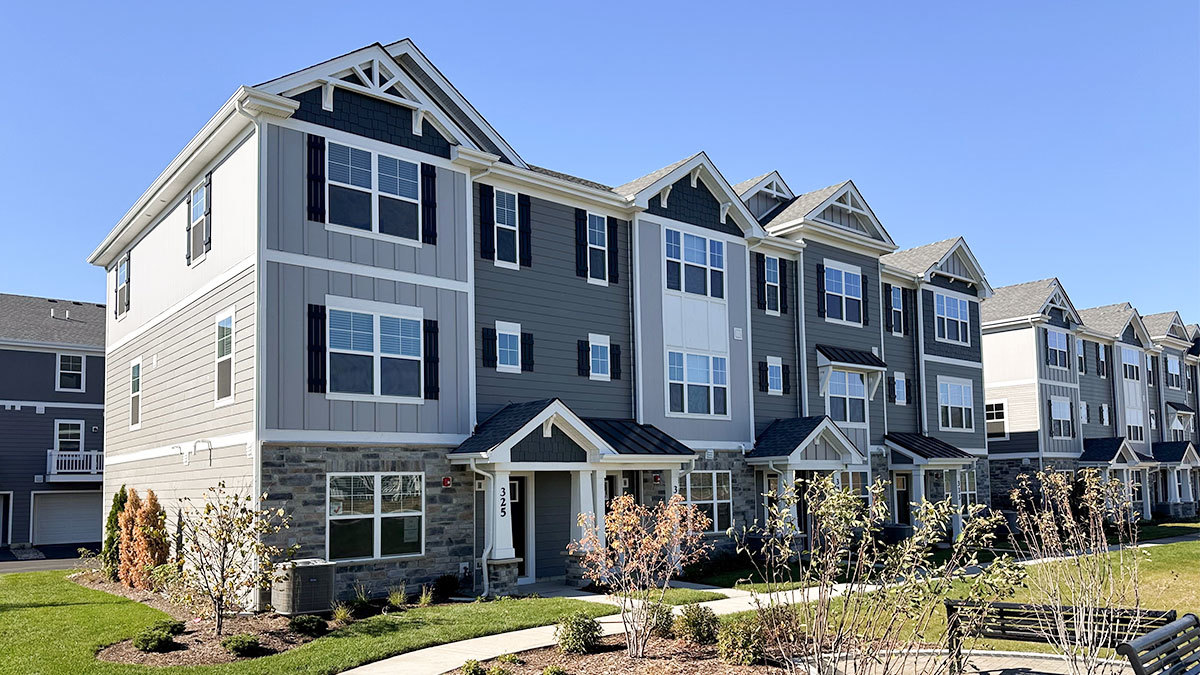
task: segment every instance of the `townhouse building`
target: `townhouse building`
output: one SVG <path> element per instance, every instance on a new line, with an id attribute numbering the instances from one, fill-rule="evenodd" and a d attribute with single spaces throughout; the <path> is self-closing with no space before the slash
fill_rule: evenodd
<path id="1" fill-rule="evenodd" d="M 1195 515 L 1199 468 L 1194 425 L 1195 393 L 1185 383 L 1195 365 L 1186 352 L 1192 347 L 1188 331 L 1176 313 L 1154 315 L 1153 330 L 1128 302 L 1077 311 L 1060 281 L 1054 278 L 999 288 L 983 306 L 988 449 L 992 467 L 993 505 L 1010 509 L 1007 497 L 1022 474 L 1051 469 L 1071 472 L 1092 467 L 1125 482 L 1135 509 L 1148 519 L 1154 515 L 1187 516 Z"/>
<path id="2" fill-rule="evenodd" d="M 103 469 L 103 412 L 105 307 L 93 303 L 6 294 L 0 296 L 0 402 L 0 546 L 23 547 L 45 545 L 91 545 L 100 541 L 103 515 L 100 492 Z"/>
<path id="3" fill-rule="evenodd" d="M 646 503 L 678 493 L 710 515 L 713 540 L 729 545 L 724 531 L 762 517 L 763 492 L 814 473 L 834 473 L 846 487 L 862 490 L 873 477 L 905 481 L 888 494 L 899 537 L 912 522 L 910 502 L 947 495 L 959 501 L 989 501 L 978 303 L 991 293 L 982 270 L 961 238 L 900 252 L 851 181 L 797 196 L 776 172 L 732 186 L 702 152 L 615 187 L 527 163 L 409 40 L 364 48 L 257 86 L 239 88 L 104 239 L 89 260 L 105 268 L 114 310 L 108 315 L 105 495 L 124 485 L 154 489 L 170 512 L 218 481 L 289 511 L 295 520 L 280 542 L 299 545 L 299 556 L 334 560 L 342 593 L 360 583 L 376 590 L 456 574 L 467 587 L 499 594 L 535 580 L 580 578 L 566 545 L 580 535 L 577 514 L 594 513 L 601 522 L 609 499 L 625 492 Z"/>

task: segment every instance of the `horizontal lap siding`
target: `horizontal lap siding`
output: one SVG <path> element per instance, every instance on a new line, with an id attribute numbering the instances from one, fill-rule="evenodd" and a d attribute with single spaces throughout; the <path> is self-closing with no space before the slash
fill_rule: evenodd
<path id="1" fill-rule="evenodd" d="M 1088 372 L 1079 376 L 1080 393 L 1081 399 L 1089 404 L 1089 422 L 1083 425 L 1084 438 L 1103 438 L 1115 436 L 1116 412 L 1113 393 L 1113 372 L 1119 373 L 1120 369 L 1117 356 L 1109 360 L 1110 376 L 1101 378 L 1097 373 L 1097 349 L 1101 346 L 1094 342 L 1087 341 L 1087 368 Z M 1101 405 L 1109 406 L 1109 424 L 1105 425 L 1101 424 Z"/>
<path id="2" fill-rule="evenodd" d="M 134 450 L 164 446 L 252 430 L 254 421 L 254 358 L 256 331 L 255 307 L 255 268 L 251 267 L 107 355 L 106 454 L 113 456 Z M 215 318 L 229 307 L 235 307 L 234 362 L 234 404 L 215 407 Z M 142 359 L 141 382 L 141 429 L 130 431 L 130 362 L 139 355 Z"/>
<path id="3" fill-rule="evenodd" d="M 35 401 L 53 401 L 67 403 L 101 404 L 104 400 L 104 357 L 91 355 L 86 355 L 84 392 L 68 392 L 56 391 L 57 377 L 57 352 L 50 351 L 42 352 L 0 349 L 0 371 L 5 372 L 5 379 L 0 391 L 0 400 Z M 79 354 L 65 349 L 63 353 Z"/>
<path id="4" fill-rule="evenodd" d="M 980 308 L 978 301 L 972 300 L 968 303 L 970 319 L 969 318 L 970 341 L 968 345 L 961 345 L 937 340 L 936 323 L 936 304 L 934 291 L 926 289 L 921 292 L 922 302 L 922 317 L 924 340 L 924 350 L 927 355 L 963 360 L 973 362 L 981 362 Z M 962 293 L 963 289 L 955 289 Z"/>
<path id="5" fill-rule="evenodd" d="M 633 346 L 631 336 L 630 304 L 632 277 L 630 266 L 630 224 L 619 220 L 618 283 L 605 286 L 595 285 L 576 275 L 574 207 L 534 197 L 530 199 L 531 247 L 531 266 L 514 270 L 499 267 L 475 254 L 477 401 L 480 422 L 510 402 L 559 397 L 579 415 L 615 418 L 632 418 Z M 522 332 L 534 335 L 534 371 L 506 374 L 482 365 L 481 328 L 494 327 L 496 321 L 520 323 Z M 605 382 L 578 375 L 577 341 L 588 339 L 589 332 L 609 336 L 610 344 L 621 345 L 621 379 Z M 477 252 L 479 248 L 479 187 L 474 187 L 476 221 L 473 227 Z"/>
<path id="6" fill-rule="evenodd" d="M 799 403 L 802 387 L 799 365 L 796 358 L 797 350 L 797 322 L 801 312 L 797 302 L 797 261 L 780 259 L 787 264 L 788 312 L 776 316 L 768 315 L 765 311 L 752 304 L 751 314 L 752 361 L 751 370 L 754 391 L 755 433 L 761 433 L 773 420 L 800 417 Z M 758 363 L 767 361 L 768 357 L 779 357 L 784 365 L 788 367 L 791 384 L 789 394 L 774 395 L 761 391 L 759 385 Z M 752 278 L 751 293 L 757 293 L 758 283 L 756 265 L 751 265 L 750 273 Z"/>
<path id="7" fill-rule="evenodd" d="M 982 449 L 986 447 L 984 416 L 985 391 L 983 386 L 981 369 L 927 361 L 925 365 L 925 381 L 923 385 L 928 403 L 929 435 L 962 449 Z M 940 426 L 940 405 L 938 381 L 939 376 L 967 380 L 972 383 L 973 403 L 973 431 L 941 431 Z"/>
<path id="8" fill-rule="evenodd" d="M 254 494 L 254 470 L 252 458 L 248 457 L 245 445 L 197 451 L 186 465 L 178 454 L 105 466 L 104 485 L 104 508 L 110 505 L 113 494 L 122 486 L 137 489 L 140 496 L 145 497 L 146 490 L 153 489 L 159 502 L 167 512 L 169 528 L 172 533 L 177 509 L 184 506 L 184 499 L 188 498 L 198 505 L 203 505 L 206 490 L 224 480 L 227 491 L 245 496 Z"/>

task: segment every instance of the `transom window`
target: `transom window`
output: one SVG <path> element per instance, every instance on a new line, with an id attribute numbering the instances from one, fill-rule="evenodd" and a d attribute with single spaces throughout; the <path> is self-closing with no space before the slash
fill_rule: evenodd
<path id="1" fill-rule="evenodd" d="M 971 382 L 961 381 L 951 381 L 938 379 L 940 423 L 943 430 L 962 430 L 969 431 L 973 430 L 973 390 Z"/>
<path id="2" fill-rule="evenodd" d="M 686 499 L 688 504 L 695 506 L 709 517 L 711 521 L 708 532 L 723 532 L 732 526 L 732 504 L 731 471 L 693 471 L 686 476 Z"/>
<path id="3" fill-rule="evenodd" d="M 1054 367 L 1063 368 L 1069 367 L 1069 357 L 1066 334 L 1061 332 L 1051 330 L 1047 330 L 1047 354 L 1048 364 Z"/>
<path id="4" fill-rule="evenodd" d="M 521 324 L 497 321 L 496 325 L 497 345 L 497 370 L 501 372 L 521 373 L 521 363 L 520 342 Z"/>
<path id="5" fill-rule="evenodd" d="M 419 167 L 416 163 L 329 141 L 328 145 L 327 162 L 328 220 L 329 224 L 391 236 L 416 242 L 420 233 Z"/>
<path id="6" fill-rule="evenodd" d="M 63 391 L 83 392 L 85 387 L 85 373 L 84 369 L 85 357 L 81 355 L 57 354 L 56 390 Z"/>
<path id="7" fill-rule="evenodd" d="M 590 364 L 590 371 L 589 378 L 593 380 L 606 381 L 611 380 L 610 347 L 609 336 L 594 334 L 589 334 Z"/>
<path id="8" fill-rule="evenodd" d="M 827 260 L 825 264 L 825 306 L 826 318 L 856 324 L 862 324 L 862 278 L 861 273 L 832 266 Z"/>
<path id="9" fill-rule="evenodd" d="M 665 230 L 666 273 L 667 289 L 716 298 L 724 298 L 724 242 L 717 240 L 669 229 Z"/>
<path id="10" fill-rule="evenodd" d="M 1073 423 L 1070 403 L 1068 399 L 1062 398 L 1051 398 L 1051 436 L 1054 438 L 1069 438 L 1073 437 Z"/>
<path id="11" fill-rule="evenodd" d="M 780 266 L 778 257 L 765 256 L 765 275 L 764 273 L 766 310 L 772 313 L 778 313 L 780 310 Z"/>
<path id="12" fill-rule="evenodd" d="M 991 402 L 985 403 L 985 422 L 987 438 L 1007 438 L 1008 434 L 1006 412 L 1006 402 Z"/>
<path id="13" fill-rule="evenodd" d="M 518 201 L 517 194 L 500 190 L 494 190 L 495 232 L 495 260 L 498 265 L 518 268 Z"/>
<path id="14" fill-rule="evenodd" d="M 727 361 L 725 357 L 670 351 L 668 355 L 668 386 L 669 410 L 674 413 L 728 415 L 727 389 Z"/>
<path id="15" fill-rule="evenodd" d="M 83 448 L 83 422 L 80 420 L 56 420 L 55 425 L 55 449 L 59 451 L 81 451 Z"/>
<path id="16" fill-rule="evenodd" d="M 963 344 L 969 344 L 969 304 L 967 300 L 946 295 L 935 293 L 936 334 L 938 339 L 945 341 Z"/>
<path id="17" fill-rule="evenodd" d="M 422 329 L 420 319 L 336 309 L 329 309 L 328 357 L 329 391 L 335 394 L 405 398 L 419 398 L 421 390 Z"/>
<path id="18" fill-rule="evenodd" d="M 1135 381 L 1140 381 L 1141 377 L 1140 370 L 1140 359 L 1138 350 L 1122 347 L 1122 352 L 1123 372 L 1125 379 Z"/>
<path id="19" fill-rule="evenodd" d="M 896 286 L 892 286 L 889 300 L 890 304 L 891 320 L 892 333 L 901 334 L 903 331 L 903 321 L 904 317 L 903 308 L 903 288 Z"/>
<path id="20" fill-rule="evenodd" d="M 783 391 L 783 371 L 781 358 L 777 357 L 768 357 L 767 362 L 767 371 L 768 393 L 775 395 L 782 395 Z"/>
<path id="21" fill-rule="evenodd" d="M 363 559 L 422 555 L 424 547 L 423 533 L 424 517 L 424 473 L 333 474 L 328 477 L 327 547 L 329 560 Z"/>
<path id="22" fill-rule="evenodd" d="M 233 326 L 234 318 L 232 312 L 218 318 L 216 324 L 216 401 L 221 402 L 230 401 L 233 397 Z"/>
<path id="23" fill-rule="evenodd" d="M 1166 383 L 1168 387 L 1180 389 L 1182 384 L 1182 380 L 1180 362 L 1178 358 L 1173 356 L 1166 356 Z"/>
<path id="24" fill-rule="evenodd" d="M 588 213 L 588 279 L 602 282 L 607 281 L 608 244 L 607 239 L 607 220 L 604 216 Z"/>
<path id="25" fill-rule="evenodd" d="M 830 417 L 837 422 L 853 424 L 866 424 L 866 393 L 865 380 L 863 374 L 854 372 L 834 370 L 830 374 L 828 389 L 827 403 Z"/>

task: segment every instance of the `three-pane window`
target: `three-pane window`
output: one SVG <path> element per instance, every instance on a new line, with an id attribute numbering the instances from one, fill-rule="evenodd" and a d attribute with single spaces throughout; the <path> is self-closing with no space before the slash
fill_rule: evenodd
<path id="1" fill-rule="evenodd" d="M 666 283 L 667 289 L 716 298 L 724 298 L 724 242 L 678 231 L 667 228 L 665 235 L 666 265 Z"/>
<path id="2" fill-rule="evenodd" d="M 865 379 L 862 373 L 834 370 L 830 374 L 830 378 L 828 386 L 828 401 L 829 413 L 832 419 L 838 422 L 854 424 L 866 424 L 866 394 Z"/>
<path id="3" fill-rule="evenodd" d="M 722 357 L 672 351 L 668 353 L 668 386 L 669 410 L 676 413 L 726 415 L 728 411 L 727 359 Z"/>
<path id="4" fill-rule="evenodd" d="M 414 398 L 420 396 L 421 386 L 422 331 L 420 319 L 335 309 L 329 311 L 329 392 L 337 394 Z"/>
<path id="5" fill-rule="evenodd" d="M 693 505 L 711 519 L 708 532 L 723 532 L 732 526 L 732 504 L 731 471 L 693 471 L 686 476 L 686 500 L 689 505 Z"/>
<path id="6" fill-rule="evenodd" d="M 963 299 L 941 294 L 935 294 L 936 338 L 946 341 L 964 344 L 969 344 L 969 302 Z"/>
<path id="7" fill-rule="evenodd" d="M 1133 349 L 1122 347 L 1122 363 L 1124 378 L 1133 381 L 1140 381 L 1141 377 L 1140 370 L 1140 361 L 1139 352 Z"/>
<path id="8" fill-rule="evenodd" d="M 419 241 L 420 223 L 419 180 L 419 166 L 415 163 L 330 141 L 328 145 L 328 217 L 331 224 L 382 234 L 413 241 Z"/>
<path id="9" fill-rule="evenodd" d="M 1142 411 L 1139 409 L 1130 408 L 1126 410 L 1127 424 L 1127 437 L 1132 441 L 1140 441 L 1144 440 L 1144 420 Z"/>
<path id="10" fill-rule="evenodd" d="M 830 266 L 827 262 L 825 269 L 825 309 L 827 318 L 858 324 L 862 324 L 862 274 Z"/>
<path id="11" fill-rule="evenodd" d="M 424 499 L 424 473 L 377 473 L 373 474 L 329 475 L 328 480 L 327 546 L 329 560 L 365 559 L 398 556 L 420 555 L 423 551 Z"/>

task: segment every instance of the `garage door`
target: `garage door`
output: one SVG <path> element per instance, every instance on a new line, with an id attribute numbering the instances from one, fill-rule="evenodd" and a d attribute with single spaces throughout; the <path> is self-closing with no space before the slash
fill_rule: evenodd
<path id="1" fill-rule="evenodd" d="M 100 492 L 63 492 L 61 493 L 45 493 L 33 495 L 33 544 L 58 544 L 96 542 L 101 541 L 102 499 Z"/>

